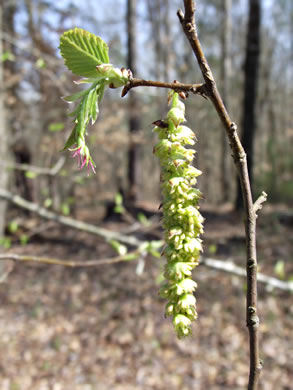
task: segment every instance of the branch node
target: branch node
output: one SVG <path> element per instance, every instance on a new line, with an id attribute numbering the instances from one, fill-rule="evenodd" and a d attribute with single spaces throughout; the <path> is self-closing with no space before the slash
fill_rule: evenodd
<path id="1" fill-rule="evenodd" d="M 186 26 L 187 31 L 190 33 L 195 31 L 195 27 L 193 23 L 187 23 Z"/>
<path id="2" fill-rule="evenodd" d="M 237 125 L 233 122 L 231 122 L 230 127 L 231 131 L 236 132 L 237 132 Z"/>
<path id="3" fill-rule="evenodd" d="M 178 17 L 181 24 L 184 22 L 184 15 L 182 10 L 180 9 L 178 9 L 177 14 Z"/>
<path id="4" fill-rule="evenodd" d="M 248 264 L 247 264 L 249 269 L 252 269 L 256 267 L 256 263 L 254 259 L 250 259 L 248 262 Z"/>
<path id="5" fill-rule="evenodd" d="M 131 87 L 131 83 L 130 82 L 126 84 L 122 90 L 121 95 L 122 98 L 128 93 Z"/>
<path id="6" fill-rule="evenodd" d="M 253 209 L 256 217 L 257 219 L 257 213 L 261 208 L 262 210 L 262 205 L 267 199 L 267 194 L 263 191 L 261 195 L 259 197 L 255 202 L 253 206 Z"/>

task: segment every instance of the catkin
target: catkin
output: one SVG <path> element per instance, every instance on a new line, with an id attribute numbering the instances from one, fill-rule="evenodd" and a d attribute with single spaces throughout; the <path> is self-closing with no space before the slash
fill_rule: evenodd
<path id="1" fill-rule="evenodd" d="M 171 102 L 171 108 L 163 121 L 158 121 L 154 130 L 160 139 L 154 149 L 154 154 L 160 159 L 163 202 L 162 206 L 163 214 L 163 226 L 165 233 L 165 247 L 162 253 L 167 261 L 164 270 L 165 281 L 160 290 L 160 295 L 168 300 L 165 310 L 166 316 L 172 316 L 174 328 L 179 339 L 191 333 L 191 323 L 197 318 L 196 305 L 196 300 L 193 294 L 197 286 L 196 282 L 192 280 L 192 269 L 198 265 L 199 257 L 202 247 L 200 236 L 203 232 L 203 218 L 198 210 L 198 202 L 201 197 L 200 191 L 194 187 L 201 172 L 192 165 L 195 151 L 184 146 L 189 145 L 194 145 L 196 140 L 195 134 L 188 127 L 181 125 L 185 120 L 185 104 L 180 101 L 177 93 L 171 91 L 169 95 Z"/>

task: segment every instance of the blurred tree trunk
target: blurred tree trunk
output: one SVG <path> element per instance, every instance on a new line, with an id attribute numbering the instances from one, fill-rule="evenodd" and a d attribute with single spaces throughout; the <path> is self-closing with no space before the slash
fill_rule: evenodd
<path id="1" fill-rule="evenodd" d="M 162 68 L 163 60 L 162 56 L 163 52 L 162 47 L 162 9 L 161 0 L 148 0 L 147 2 L 149 18 L 152 26 L 151 36 L 154 43 L 155 54 L 155 58 L 154 69 L 152 69 L 154 73 L 154 77 L 157 81 L 162 79 Z"/>
<path id="2" fill-rule="evenodd" d="M 2 60 L 3 50 L 3 44 L 2 46 L 3 39 L 2 35 L 3 31 L 3 11 L 2 0 L 0 6 L 0 140 L 1 138 L 0 147 L 0 155 L 3 162 L 7 161 L 7 156 L 8 152 L 6 120 L 5 109 L 5 100 L 4 93 L 5 95 L 4 85 L 3 64 Z M 5 224 L 6 202 L 2 200 L 0 202 L 0 237 L 4 235 Z M 2 189 L 6 189 L 8 181 L 8 172 L 5 166 L 3 164 L 0 168 L 0 184 Z"/>
<path id="3" fill-rule="evenodd" d="M 171 75 L 173 70 L 173 66 L 174 60 L 172 53 L 172 43 L 171 29 L 170 8 L 170 0 L 165 0 L 164 3 L 165 7 L 164 14 L 165 15 L 164 20 L 164 38 L 163 42 L 164 52 L 164 75 L 165 81 L 172 81 L 171 79 Z"/>
<path id="4" fill-rule="evenodd" d="M 230 110 L 229 103 L 229 95 L 231 72 L 231 45 L 232 27 L 231 12 L 232 0 L 223 0 L 223 15 L 222 48 L 221 73 L 222 85 L 222 96 L 225 105 L 228 111 Z M 223 133 L 222 138 L 221 171 L 221 184 L 222 200 L 225 202 L 229 201 L 231 190 L 230 179 L 231 175 L 229 163 L 230 159 L 229 152 L 229 148 L 227 139 L 226 134 Z"/>
<path id="5" fill-rule="evenodd" d="M 0 0 L 0 141 L 0 153 L 2 162 L 6 162 L 8 153 L 8 143 L 6 122 L 5 107 L 5 96 L 3 66 L 2 56 L 3 52 L 3 0 Z M 4 237 L 5 231 L 5 219 L 7 203 L 3 200 L 0 200 L 0 238 Z M 0 165 L 0 185 L 1 189 L 7 189 L 8 183 L 8 171 L 5 165 Z M 7 274 L 7 270 L 9 266 L 9 262 L 0 262 L 0 279 L 1 283 L 6 278 Z"/>
<path id="6" fill-rule="evenodd" d="M 260 44 L 261 7 L 261 0 L 249 0 L 249 12 L 247 33 L 245 61 L 244 68 L 244 101 L 243 108 L 242 131 L 242 143 L 247 155 L 248 172 L 249 172 L 252 188 L 253 190 L 253 149 L 254 137 L 257 123 L 256 119 L 256 104 L 259 70 Z M 238 210 L 242 208 L 242 198 L 240 182 L 238 181 L 237 195 L 236 200 L 236 209 Z"/>
<path id="7" fill-rule="evenodd" d="M 128 183 L 127 200 L 131 202 L 135 202 L 139 196 L 140 179 L 142 175 L 141 158 L 141 148 L 137 141 L 137 136 L 141 126 L 139 114 L 139 105 L 138 94 L 134 95 L 134 91 L 130 91 L 129 96 L 129 134 L 128 165 L 127 169 Z M 134 75 L 137 73 L 136 65 L 137 61 L 136 38 L 136 0 L 127 0 L 127 22 L 128 52 L 127 65 L 129 69 L 131 69 Z"/>

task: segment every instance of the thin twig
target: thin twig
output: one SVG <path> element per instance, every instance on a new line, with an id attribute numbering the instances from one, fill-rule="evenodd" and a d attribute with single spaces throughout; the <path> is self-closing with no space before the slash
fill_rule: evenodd
<path id="1" fill-rule="evenodd" d="M 121 96 L 124 97 L 132 88 L 144 86 L 149 87 L 154 87 L 161 88 L 172 89 L 177 92 L 188 92 L 205 96 L 204 85 L 202 84 L 186 84 L 180 83 L 176 81 L 172 83 L 156 81 L 146 80 L 142 79 L 132 78 L 125 86 L 122 91 Z"/>
<path id="2" fill-rule="evenodd" d="M 45 264 L 58 265 L 72 268 L 83 267 L 93 267 L 131 261 L 136 259 L 142 255 L 142 254 L 138 249 L 123 256 L 118 256 L 110 258 L 103 258 L 98 260 L 80 261 L 63 260 L 54 258 L 49 258 L 36 256 L 12 254 L 13 253 L 0 254 L 0 261 L 8 261 L 33 262 Z M 226 261 L 202 257 L 200 259 L 200 265 L 227 273 L 242 277 L 246 277 L 246 270 L 236 265 L 231 261 Z M 293 293 L 293 282 L 285 281 L 259 273 L 258 276 L 258 281 L 262 282 L 272 289 L 276 288 L 285 291 Z"/>
<path id="3" fill-rule="evenodd" d="M 195 13 L 195 3 L 191 0 L 184 0 L 185 15 L 180 9 L 177 13 L 184 32 L 190 44 L 195 55 L 203 76 L 205 83 L 205 93 L 213 104 L 223 124 L 227 134 L 232 151 L 234 162 L 237 168 L 240 179 L 244 204 L 245 216 L 245 222 L 247 249 L 247 263 L 246 267 L 247 273 L 247 324 L 249 332 L 250 348 L 250 364 L 248 390 L 257 390 L 259 378 L 262 367 L 262 363 L 259 356 L 259 320 L 257 310 L 257 267 L 256 244 L 256 215 L 252 197 L 250 182 L 247 166 L 246 154 L 241 144 L 237 131 L 237 126 L 231 120 L 219 93 L 211 70 L 203 52 L 197 33 L 194 15 Z"/>
<path id="4" fill-rule="evenodd" d="M 59 260 L 61 259 L 43 257 L 26 255 L 10 254 L 0 254 L 0 261 L 4 261 L 8 260 L 26 262 L 34 262 L 46 264 L 57 265 L 74 268 L 77 267 L 88 267 L 104 265 L 112 264 L 124 261 L 130 261 L 128 256 L 131 256 L 131 260 L 135 260 L 135 256 L 139 256 L 140 252 L 138 250 L 127 253 L 127 255 L 122 255 L 111 258 L 106 258 L 97 260 L 83 261 L 77 261 Z"/>
<path id="5" fill-rule="evenodd" d="M 39 175 L 41 175 L 56 176 L 60 171 L 64 165 L 66 158 L 63 156 L 59 158 L 59 159 L 56 163 L 52 168 L 47 168 L 26 164 L 12 163 L 4 161 L 1 162 L 0 165 L 3 165 L 9 169 L 13 169 L 23 171 L 28 171 L 33 172 Z"/>
<path id="6" fill-rule="evenodd" d="M 262 193 L 256 201 L 255 200 L 254 207 L 254 211 L 257 217 L 257 212 L 262 208 L 262 204 L 267 200 L 267 194 L 263 191 Z"/>
<path id="7" fill-rule="evenodd" d="M 9 201 L 18 207 L 28 210 L 38 215 L 43 218 L 54 221 L 77 230 L 85 231 L 85 232 L 97 235 L 108 241 L 112 240 L 116 240 L 125 243 L 125 244 L 137 247 L 144 243 L 140 240 L 133 236 L 128 236 L 121 234 L 118 232 L 113 232 L 103 228 L 77 220 L 72 218 L 57 214 L 42 207 L 37 204 L 28 201 L 21 197 L 3 189 L 0 189 L 0 199 L 8 200 Z"/>
<path id="8" fill-rule="evenodd" d="M 219 270 L 224 272 L 243 277 L 246 277 L 246 269 L 241 267 L 237 266 L 234 262 L 225 260 L 225 261 L 220 260 L 216 259 L 201 257 L 200 260 L 200 265 L 203 265 L 213 269 Z M 267 285 L 271 289 L 275 288 L 293 293 L 293 281 L 284 281 L 264 274 L 258 273 L 257 278 L 258 281 L 263 283 Z"/>

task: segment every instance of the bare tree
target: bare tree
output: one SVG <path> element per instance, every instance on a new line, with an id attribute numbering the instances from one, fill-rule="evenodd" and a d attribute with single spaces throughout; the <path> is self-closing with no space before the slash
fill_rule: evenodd
<path id="1" fill-rule="evenodd" d="M 6 158 L 8 150 L 7 139 L 6 117 L 5 112 L 5 106 L 4 101 L 5 103 L 4 93 L 5 95 L 4 84 L 3 63 L 0 59 L 0 118 L 0 140 L 1 138 L 0 147 L 0 155 Z M 5 220 L 6 202 L 2 200 L 0 202 L 0 237 L 3 235 L 5 226 Z M 0 58 L 2 60 L 3 52 L 3 47 L 2 43 L 3 39 L 2 35 L 3 29 L 3 0 L 2 0 L 0 4 Z M 0 181 L 2 189 L 6 189 L 8 180 L 8 173 L 6 168 L 3 165 L 0 169 Z"/>

